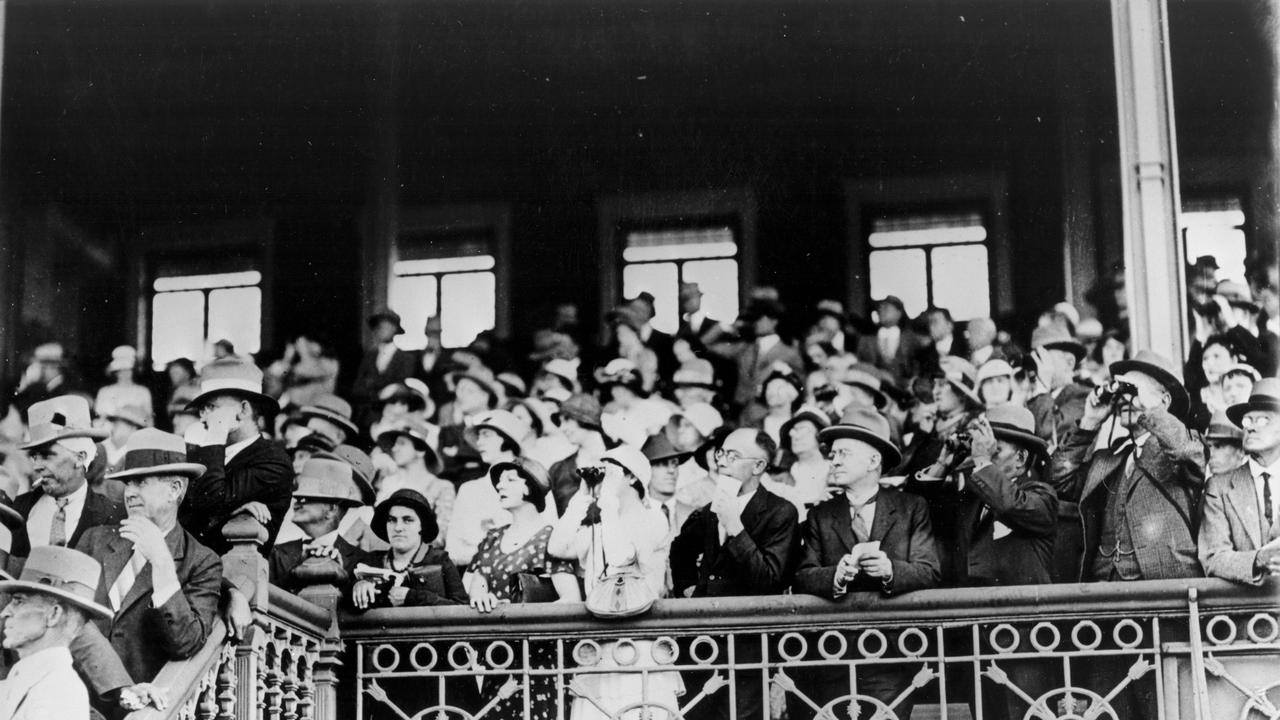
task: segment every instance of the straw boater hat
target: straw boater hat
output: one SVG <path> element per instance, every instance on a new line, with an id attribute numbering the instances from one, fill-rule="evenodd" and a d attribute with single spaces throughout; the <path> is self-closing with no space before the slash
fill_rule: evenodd
<path id="1" fill-rule="evenodd" d="M 392 447 L 399 437 L 407 437 L 418 450 L 425 453 L 424 461 L 429 472 L 438 475 L 442 470 L 442 462 L 436 447 L 438 441 L 439 431 L 419 423 L 411 421 L 406 421 L 386 429 L 379 433 L 376 439 L 378 446 L 386 453 L 390 455 Z"/>
<path id="2" fill-rule="evenodd" d="M 200 380 L 200 394 L 187 405 L 188 409 L 198 410 L 204 403 L 219 395 L 229 395 L 241 398 L 257 406 L 267 414 L 273 414 L 279 411 L 279 405 L 275 399 L 263 393 L 263 372 L 252 363 L 233 358 L 211 362 L 203 368 Z"/>
<path id="3" fill-rule="evenodd" d="M 1226 411 L 1227 416 L 1236 426 L 1240 426 L 1244 415 L 1252 411 L 1280 412 L 1280 379 L 1272 378 L 1266 378 L 1255 383 L 1247 402 L 1230 406 Z"/>
<path id="4" fill-rule="evenodd" d="M 28 440 L 19 447 L 24 450 L 28 450 L 47 445 L 60 440 L 74 438 L 105 439 L 109 433 L 104 429 L 91 428 L 90 410 L 88 400 L 78 395 L 64 395 L 33 404 L 28 410 L 28 419 L 29 425 Z"/>
<path id="5" fill-rule="evenodd" d="M 132 434 L 126 444 L 122 470 L 108 475 L 106 479 L 119 480 L 139 477 L 154 476 L 180 475 L 190 479 L 195 479 L 205 474 L 207 468 L 202 464 L 187 462 L 186 443 L 181 437 L 153 428 L 144 428 Z"/>
<path id="6" fill-rule="evenodd" d="M 1015 443 L 1027 448 L 1043 457 L 1048 457 L 1048 443 L 1035 434 L 1035 418 L 1027 408 L 1014 405 L 1005 405 L 988 409 L 985 414 L 995 437 Z"/>
<path id="7" fill-rule="evenodd" d="M 402 325 L 400 315 L 388 308 L 382 308 L 377 311 L 368 317 L 367 324 L 370 329 L 374 328 L 381 322 L 385 320 L 395 325 L 396 329 L 396 335 L 403 334 L 405 331 Z"/>
<path id="8" fill-rule="evenodd" d="M 357 437 L 360 433 L 358 427 L 351 421 L 352 409 L 349 403 L 336 395 L 330 394 L 323 394 L 313 399 L 312 404 L 301 407 L 300 414 L 302 418 L 316 417 L 332 423 L 344 429 L 349 437 Z"/>
<path id="9" fill-rule="evenodd" d="M 339 460 L 312 458 L 305 462 L 297 478 L 296 487 L 292 494 L 294 498 L 302 498 L 332 502 L 347 507 L 354 507 L 362 505 L 365 492 L 350 465 Z"/>
<path id="10" fill-rule="evenodd" d="M 881 467 L 885 471 L 898 465 L 901 461 L 901 453 L 891 439 L 891 431 L 888 421 L 882 415 L 870 408 L 852 406 L 846 410 L 839 423 L 823 429 L 819 434 L 819 441 L 828 446 L 838 439 L 847 438 L 867 443 L 882 454 Z"/>
<path id="11" fill-rule="evenodd" d="M 958 392 L 980 407 L 984 405 L 976 390 L 976 369 L 967 360 L 954 356 L 940 357 L 940 368 L 944 379 Z"/>
<path id="12" fill-rule="evenodd" d="M 73 549 L 56 546 L 39 546 L 32 548 L 19 578 L 0 581 L 0 593 L 30 593 L 46 595 L 70 604 L 94 618 L 109 619 L 115 614 L 112 610 L 95 602 L 98 585 L 102 570 L 99 562 L 88 555 Z"/>
<path id="13" fill-rule="evenodd" d="M 1109 369 L 1112 377 L 1129 372 L 1137 372 L 1150 376 L 1162 385 L 1170 394 L 1172 399 L 1168 412 L 1179 418 L 1184 417 L 1189 407 L 1189 396 L 1180 378 L 1181 372 L 1174 364 L 1165 358 L 1149 350 L 1141 350 L 1132 358 L 1112 363 Z M 1230 407 L 1228 413 L 1229 417 L 1231 413 Z"/>

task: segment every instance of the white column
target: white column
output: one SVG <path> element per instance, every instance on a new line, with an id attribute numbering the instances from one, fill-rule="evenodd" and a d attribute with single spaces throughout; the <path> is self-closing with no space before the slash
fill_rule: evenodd
<path id="1" fill-rule="evenodd" d="M 1179 363 L 1185 357 L 1186 342 L 1184 252 L 1178 233 L 1179 194 L 1166 0 L 1111 0 L 1114 50 L 1116 70 L 1126 292 L 1133 349 L 1150 349 Z"/>

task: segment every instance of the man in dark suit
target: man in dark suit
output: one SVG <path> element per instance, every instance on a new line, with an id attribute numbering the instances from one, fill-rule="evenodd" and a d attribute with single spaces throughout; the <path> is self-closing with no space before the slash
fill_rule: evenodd
<path id="1" fill-rule="evenodd" d="M 888 420 L 869 407 L 846 413 L 841 423 L 821 430 L 820 441 L 831 446 L 829 482 L 844 491 L 812 508 L 803 531 L 804 547 L 793 590 L 838 601 L 853 592 L 873 592 L 887 597 L 938 585 L 939 567 L 928 507 L 920 497 L 879 487 L 883 468 L 896 466 L 901 461 L 899 449 L 891 442 Z M 889 705 L 905 690 L 918 667 L 904 666 L 863 666 L 858 668 L 858 693 Z M 816 668 L 801 679 L 799 686 L 820 707 L 850 693 L 846 668 Z M 910 717 L 912 700 L 909 696 L 893 710 L 901 717 Z M 848 700 L 837 704 L 839 713 L 848 710 Z M 872 708 L 865 701 L 860 704 L 864 717 Z M 800 706 L 793 704 L 797 716 L 804 716 Z"/>
<path id="2" fill-rule="evenodd" d="M 405 332 L 398 314 L 388 309 L 382 309 L 370 316 L 367 324 L 373 336 L 374 344 L 365 351 L 351 388 L 351 397 L 355 405 L 355 417 L 360 427 L 366 427 L 376 419 L 372 414 L 381 390 L 389 384 L 401 382 L 420 373 L 418 354 L 397 348 L 393 341 L 395 337 Z"/>
<path id="3" fill-rule="evenodd" d="M 658 361 L 658 375 L 661 382 L 665 383 L 670 381 L 678 364 L 674 354 L 674 335 L 653 328 L 652 321 L 656 315 L 655 298 L 651 293 L 643 292 L 626 303 L 637 315 L 642 322 L 637 332 L 644 345 L 653 351 Z"/>
<path id="4" fill-rule="evenodd" d="M 794 505 L 761 487 L 760 481 L 777 449 L 773 440 L 761 431 L 740 429 L 728 434 L 715 456 L 718 492 L 710 504 L 692 513 L 673 542 L 670 557 L 674 596 L 715 597 L 782 594 L 789 585 L 799 553 L 798 513 Z M 736 718 L 750 720 L 763 717 L 762 683 L 759 674 L 742 670 L 736 678 Z M 758 661 L 762 650 L 757 639 L 744 634 L 735 637 L 735 654 L 740 662 Z M 725 702 L 714 707 L 718 717 L 731 717 L 727 703 L 728 692 L 724 691 Z"/>
<path id="5" fill-rule="evenodd" d="M 180 522 L 205 546 L 222 555 L 231 548 L 222 535 L 222 526 L 238 512 L 249 512 L 268 529 L 268 541 L 261 547 L 264 555 L 268 553 L 282 524 L 290 503 L 294 473 L 290 458 L 279 445 L 261 436 L 258 426 L 258 417 L 278 411 L 276 401 L 261 392 L 263 372 L 249 362 L 212 362 L 202 373 L 201 393 L 190 405 L 199 412 L 200 422 L 189 427 L 186 437 L 191 458 L 205 467 L 206 473 L 191 483 L 182 504 Z"/>
<path id="6" fill-rule="evenodd" d="M 105 437 L 105 432 L 90 428 L 90 413 L 87 399 L 68 394 L 37 403 L 29 408 L 30 440 L 21 446 L 29 455 L 35 475 L 34 489 L 15 498 L 14 509 L 26 520 L 26 532 L 15 535 L 11 555 L 16 558 L 27 558 L 32 546 L 73 546 L 90 527 L 115 524 L 124 517 L 124 509 L 103 496 L 90 490 L 86 473 L 96 453 L 95 440 Z"/>
<path id="7" fill-rule="evenodd" d="M 890 373 L 896 384 L 901 385 L 909 378 L 916 374 L 915 358 L 925 340 L 910 327 L 902 301 L 895 296 L 889 295 L 877 303 L 877 315 L 878 327 L 875 335 L 866 335 L 858 339 L 857 354 L 859 361 L 873 365 Z"/>
<path id="8" fill-rule="evenodd" d="M 269 555 L 269 577 L 273 584 L 295 593 L 305 587 L 293 572 L 309 558 L 323 558 L 337 562 L 348 574 L 352 572 L 362 551 L 339 534 L 339 526 L 348 509 L 362 505 L 362 496 L 372 496 L 372 488 L 363 488 L 351 465 L 336 459 L 313 458 L 306 461 L 297 477 L 297 488 L 293 494 L 293 522 L 307 534 L 307 540 L 299 539 L 276 545 Z"/>
<path id="9" fill-rule="evenodd" d="M 128 517 L 117 526 L 91 528 L 76 547 L 103 565 L 95 601 L 112 609 L 115 617 L 98 624 L 134 680 L 149 682 L 167 662 L 192 657 L 203 647 L 216 619 L 222 576 L 221 559 L 182 527 L 178 520 L 179 507 L 189 482 L 205 473 L 204 466 L 186 461 L 186 448 L 181 438 L 152 428 L 133 434 L 126 451 L 124 470 L 110 476 L 123 482 Z"/>
<path id="10" fill-rule="evenodd" d="M 775 300 L 759 299 L 751 302 L 743 311 L 738 325 L 750 328 L 749 338 L 734 342 L 726 341 L 715 344 L 710 349 L 714 354 L 737 361 L 736 384 L 732 399 L 735 413 L 740 411 L 751 403 L 760 391 L 760 384 L 776 363 L 783 363 L 790 367 L 795 374 L 802 375 L 804 371 L 802 358 L 795 348 L 781 339 L 777 329 L 784 312 L 783 306 Z"/>
<path id="11" fill-rule="evenodd" d="M 1246 464 L 1209 479 L 1203 505 L 1203 517 L 1199 535 L 1199 557 L 1207 575 L 1245 584 L 1259 585 L 1264 577 L 1280 575 L 1280 380 L 1269 378 L 1256 383 L 1248 402 L 1228 407 L 1227 414 L 1232 422 L 1244 429 L 1243 447 L 1249 458 Z"/>

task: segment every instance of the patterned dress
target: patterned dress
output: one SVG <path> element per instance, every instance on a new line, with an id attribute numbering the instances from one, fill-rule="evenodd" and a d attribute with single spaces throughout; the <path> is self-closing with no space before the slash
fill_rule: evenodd
<path id="1" fill-rule="evenodd" d="M 508 527 L 491 529 L 480 545 L 468 570 L 484 578 L 491 592 L 500 600 L 512 601 L 511 578 L 518 573 L 530 573 L 541 575 L 564 573 L 574 574 L 574 562 L 553 558 L 547 554 L 547 545 L 553 529 L 550 525 L 544 527 L 513 552 L 507 553 L 502 550 L 502 540 Z M 559 700 L 556 690 L 556 682 L 554 676 L 539 676 L 530 678 L 530 720 L 551 720 L 556 717 Z M 530 662 L 533 668 L 556 668 L 557 655 L 554 641 L 530 641 Z M 519 691 L 500 703 L 485 717 L 502 718 L 524 718 L 524 692 Z M 498 690 L 507 680 L 507 676 L 491 675 L 484 678 L 481 696 L 486 699 L 496 697 Z M 512 643 L 517 659 L 523 654 L 518 643 Z"/>

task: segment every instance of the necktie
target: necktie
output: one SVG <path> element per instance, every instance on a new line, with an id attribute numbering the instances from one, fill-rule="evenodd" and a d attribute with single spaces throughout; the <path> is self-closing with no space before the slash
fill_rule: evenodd
<path id="1" fill-rule="evenodd" d="M 55 498 L 56 508 L 50 528 L 49 543 L 52 546 L 65 546 L 67 541 L 66 530 L 66 507 L 69 502 L 70 498 Z"/>
<path id="2" fill-rule="evenodd" d="M 671 515 L 670 508 L 665 504 L 660 505 L 661 510 L 668 522 L 670 525 Z"/>
<path id="3" fill-rule="evenodd" d="M 863 515 L 863 510 L 873 503 L 867 503 L 859 505 L 851 505 L 852 518 L 851 519 L 852 528 L 857 542 L 866 542 L 869 538 L 870 528 Z"/>
<path id="4" fill-rule="evenodd" d="M 1266 529 L 1268 530 L 1274 525 L 1274 518 L 1273 501 L 1270 483 L 1270 474 L 1266 472 L 1262 472 L 1260 476 L 1262 480 L 1263 490 L 1263 508 L 1264 512 Z"/>
<path id="5" fill-rule="evenodd" d="M 138 575 L 146 565 L 146 560 L 139 551 L 135 550 L 130 558 L 129 562 L 124 566 L 120 574 L 113 583 L 108 593 L 110 602 L 114 610 L 119 611 L 123 601 L 134 583 Z"/>

